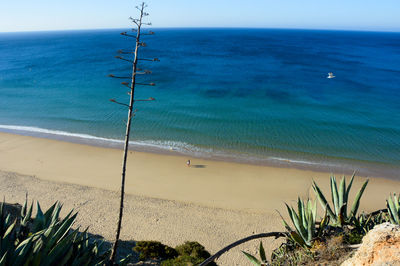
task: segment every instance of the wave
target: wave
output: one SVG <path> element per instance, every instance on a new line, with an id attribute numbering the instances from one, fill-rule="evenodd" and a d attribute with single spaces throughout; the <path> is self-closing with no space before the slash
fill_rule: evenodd
<path id="1" fill-rule="evenodd" d="M 351 174 L 356 170 L 359 175 L 384 176 L 398 180 L 398 168 L 383 168 L 378 166 L 340 161 L 317 158 L 308 158 L 304 160 L 304 157 L 293 154 L 293 156 L 266 155 L 262 156 L 234 151 L 227 151 L 210 147 L 200 147 L 184 142 L 164 140 L 136 140 L 130 142 L 131 148 L 139 151 L 183 155 L 193 157 L 252 164 L 276 166 L 291 167 L 321 171 L 336 172 Z M 86 134 L 47 129 L 37 127 L 10 125 L 0 125 L 0 131 L 11 133 L 36 137 L 40 137 L 104 147 L 118 148 L 122 148 L 124 141 L 120 139 L 107 138 Z"/>
<path id="2" fill-rule="evenodd" d="M 274 160 L 283 162 L 292 163 L 302 164 L 311 165 L 320 165 L 320 163 L 316 162 L 300 160 L 289 159 L 285 158 L 275 157 L 269 157 L 270 160 Z"/>
<path id="3" fill-rule="evenodd" d="M 284 163 L 291 163 L 305 165 L 320 165 L 321 163 L 317 162 L 300 160 L 271 156 L 260 156 L 240 153 L 232 151 L 230 152 L 212 148 L 200 147 L 184 142 L 168 140 L 135 140 L 128 143 L 134 147 L 141 148 L 146 151 L 172 151 L 178 153 L 208 158 L 219 158 L 237 161 L 248 162 L 261 163 L 265 161 Z M 81 133 L 74 133 L 65 131 L 48 129 L 28 126 L 8 125 L 0 125 L 0 131 L 3 131 L 25 135 L 53 138 L 74 142 L 96 145 L 96 146 L 115 147 L 122 147 L 124 141 L 120 139 L 107 138 Z"/>
<path id="4" fill-rule="evenodd" d="M 123 143 L 123 141 L 121 140 L 107 138 L 99 137 L 91 135 L 86 134 L 74 133 L 63 131 L 46 129 L 42 128 L 25 126 L 5 125 L 0 125 L 0 129 L 3 129 L 11 131 L 24 132 L 28 132 L 35 133 L 52 135 L 63 136 L 78 138 L 84 139 L 95 140 L 105 141 L 117 143 Z"/>
<path id="5" fill-rule="evenodd" d="M 228 151 L 205 147 L 200 147 L 184 142 L 165 140 L 136 140 L 128 142 L 134 150 L 149 152 L 165 152 L 190 156 L 207 159 L 215 159 L 225 161 L 232 161 L 241 163 L 245 163 L 267 165 L 276 165 L 285 166 L 310 167 L 314 169 L 320 169 L 320 167 L 336 167 L 340 165 L 331 162 L 316 160 L 302 160 L 297 156 L 293 156 L 292 158 L 267 155 L 263 156 L 255 155 L 233 151 Z M 77 133 L 26 126 L 6 125 L 0 125 L 0 131 L 36 137 L 41 137 L 97 146 L 117 148 L 122 148 L 124 141 L 122 140 L 95 136 L 87 134 Z"/>
<path id="6" fill-rule="evenodd" d="M 185 142 L 166 140 L 135 140 L 128 143 L 137 148 L 142 148 L 145 150 L 157 151 L 158 150 L 171 151 L 183 154 L 192 155 L 202 157 L 224 158 L 230 160 L 236 160 L 249 162 L 254 161 L 260 161 L 261 158 L 253 156 L 241 154 L 240 153 L 228 152 L 216 149 L 196 146 Z M 0 131 L 3 131 L 25 135 L 53 138 L 75 142 L 110 147 L 122 147 L 124 140 L 109 138 L 80 133 L 74 133 L 65 131 L 48 129 L 28 126 L 8 125 L 0 125 Z M 295 162 L 294 160 L 290 160 L 286 158 L 272 157 L 262 158 L 268 160 L 286 162 Z M 314 163 L 310 162 L 308 163 L 312 164 Z"/>
<path id="7" fill-rule="evenodd" d="M 25 135 L 40 136 L 52 138 L 57 137 L 65 137 L 65 140 L 74 140 L 78 142 L 83 142 L 96 145 L 105 146 L 118 146 L 122 145 L 125 141 L 118 139 L 108 138 L 95 136 L 87 134 L 75 133 L 64 131 L 48 129 L 43 128 L 26 126 L 8 125 L 0 125 L 0 130 L 13 133 L 17 133 Z M 192 154 L 199 155 L 205 153 L 212 153 L 214 149 L 200 148 L 195 146 L 184 142 L 173 141 L 155 140 L 138 140 L 136 141 L 130 141 L 129 144 L 138 147 L 166 150 L 178 152 L 188 154 Z"/>

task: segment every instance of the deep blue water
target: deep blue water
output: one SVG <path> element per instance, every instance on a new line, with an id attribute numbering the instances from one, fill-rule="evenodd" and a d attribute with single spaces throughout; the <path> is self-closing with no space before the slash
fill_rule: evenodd
<path id="1" fill-rule="evenodd" d="M 161 62 L 143 62 L 140 68 L 153 70 L 153 74 L 139 77 L 140 81 L 157 83 L 156 87 L 142 86 L 136 89 L 138 98 L 155 97 L 155 102 L 137 102 L 132 137 L 135 142 L 207 156 L 218 154 L 228 157 L 267 159 L 278 158 L 319 163 L 324 162 L 345 161 L 400 166 L 400 33 L 300 30 L 250 29 L 156 29 L 156 35 L 144 38 L 148 46 L 139 51 L 142 57 L 158 57 Z M 128 63 L 114 58 L 118 49 L 132 49 L 132 39 L 119 35 L 120 30 L 97 30 L 23 33 L 0 33 L 0 131 L 19 130 L 22 125 L 28 131 L 58 130 L 54 134 L 83 134 L 110 139 L 123 139 L 126 114 L 124 107 L 110 103 L 110 97 L 123 102 L 128 102 L 127 89 L 119 84 L 118 80 L 108 78 L 107 74 L 129 75 L 131 67 Z M 334 72 L 336 79 L 326 79 L 327 72 Z"/>

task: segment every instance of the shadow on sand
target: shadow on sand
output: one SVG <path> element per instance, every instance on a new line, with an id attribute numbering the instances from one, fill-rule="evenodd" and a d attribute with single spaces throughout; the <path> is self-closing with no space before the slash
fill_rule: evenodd
<path id="1" fill-rule="evenodd" d="M 206 168 L 206 165 L 191 165 L 192 168 Z"/>

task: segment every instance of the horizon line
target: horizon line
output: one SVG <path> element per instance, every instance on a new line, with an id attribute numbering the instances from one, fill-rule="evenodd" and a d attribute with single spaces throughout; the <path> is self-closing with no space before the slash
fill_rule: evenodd
<path id="1" fill-rule="evenodd" d="M 209 26 L 205 27 L 199 26 L 195 26 L 177 27 L 171 26 L 173 27 L 145 27 L 151 29 L 259 29 L 282 30 L 307 30 L 314 31 L 312 30 L 319 31 L 337 31 L 360 32 L 365 32 L 396 33 L 400 33 L 400 29 L 398 30 L 380 30 L 358 29 L 324 28 L 304 28 L 298 27 L 300 28 L 280 27 L 239 27 L 235 26 L 229 27 L 213 27 Z M 37 30 L 29 30 L 7 31 L 0 31 L 0 33 L 24 33 L 45 32 L 49 32 L 72 31 L 79 31 L 102 30 L 125 30 L 129 28 L 119 27 L 114 27 L 110 28 L 89 28 L 67 29 L 59 29 Z"/>

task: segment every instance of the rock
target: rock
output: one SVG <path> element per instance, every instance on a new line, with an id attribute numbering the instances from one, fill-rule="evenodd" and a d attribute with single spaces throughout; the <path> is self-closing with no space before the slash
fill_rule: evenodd
<path id="1" fill-rule="evenodd" d="M 342 263 L 342 266 L 374 265 L 400 265 L 400 226 L 388 223 L 384 223 L 376 226 L 363 237 L 362 244 L 353 256 L 349 259 Z"/>

